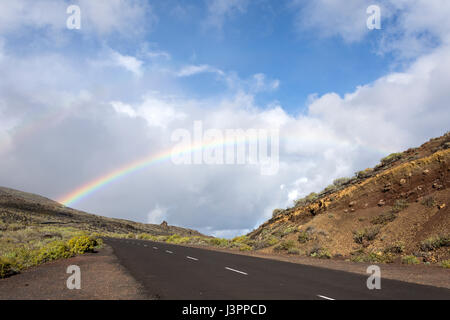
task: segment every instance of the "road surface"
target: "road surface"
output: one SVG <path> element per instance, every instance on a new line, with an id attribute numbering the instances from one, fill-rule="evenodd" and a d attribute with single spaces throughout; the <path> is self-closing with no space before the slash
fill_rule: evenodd
<path id="1" fill-rule="evenodd" d="M 368 276 L 322 268 L 248 256 L 154 242 L 144 240 L 126 239 L 105 239 L 106 243 L 111 246 L 122 265 L 127 268 L 131 275 L 144 286 L 149 293 L 161 299 L 180 300 L 215 300 L 219 299 L 230 300 L 312 300 L 375 299 L 443 299 L 450 300 L 450 289 L 426 286 L 381 278 L 381 290 L 369 290 L 366 284 Z"/>

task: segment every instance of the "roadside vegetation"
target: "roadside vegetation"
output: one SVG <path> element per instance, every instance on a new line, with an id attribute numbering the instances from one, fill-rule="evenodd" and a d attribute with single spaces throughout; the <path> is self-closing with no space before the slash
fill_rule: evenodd
<path id="1" fill-rule="evenodd" d="M 94 251 L 102 246 L 102 240 L 97 235 L 73 228 L 49 227 L 42 227 L 32 226 L 22 227 L 16 224 L 9 225 L 4 223 L 0 232 L 0 279 L 20 272 L 21 270 L 55 260 L 72 257 L 76 255 Z"/>

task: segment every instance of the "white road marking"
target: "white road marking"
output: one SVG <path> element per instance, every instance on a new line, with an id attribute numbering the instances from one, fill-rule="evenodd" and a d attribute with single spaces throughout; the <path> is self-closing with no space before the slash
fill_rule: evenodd
<path id="1" fill-rule="evenodd" d="M 225 267 L 225 269 L 235 272 L 245 275 L 249 275 L 247 273 L 237 270 L 227 267 Z"/>
<path id="2" fill-rule="evenodd" d="M 157 250 L 158 248 L 157 247 L 153 247 L 153 249 Z"/>
<path id="3" fill-rule="evenodd" d="M 172 254 L 174 253 L 168 250 L 166 250 L 167 253 Z"/>
<path id="4" fill-rule="evenodd" d="M 187 259 L 192 259 L 190 260 L 198 261 L 198 259 L 193 257 L 187 256 Z"/>
<path id="5" fill-rule="evenodd" d="M 146 245 L 144 245 L 144 247 L 149 247 Z"/>
<path id="6" fill-rule="evenodd" d="M 332 298 L 331 298 L 321 295 L 317 295 L 318 297 L 328 300 L 336 300 Z"/>

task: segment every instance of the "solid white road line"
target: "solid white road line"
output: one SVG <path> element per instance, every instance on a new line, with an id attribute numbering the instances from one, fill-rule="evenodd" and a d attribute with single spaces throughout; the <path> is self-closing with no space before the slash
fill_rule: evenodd
<path id="1" fill-rule="evenodd" d="M 328 300 L 336 300 L 332 298 L 331 298 L 321 295 L 317 295 L 318 297 Z"/>
<path id="2" fill-rule="evenodd" d="M 172 254 L 173 254 L 173 252 L 168 250 L 166 250 L 167 253 Z"/>
<path id="3" fill-rule="evenodd" d="M 187 259 L 192 259 L 190 260 L 198 261 L 198 259 L 193 257 L 187 256 Z"/>
<path id="4" fill-rule="evenodd" d="M 225 267 L 225 269 L 238 273 L 245 275 L 249 275 L 247 273 L 237 270 L 227 267 Z"/>

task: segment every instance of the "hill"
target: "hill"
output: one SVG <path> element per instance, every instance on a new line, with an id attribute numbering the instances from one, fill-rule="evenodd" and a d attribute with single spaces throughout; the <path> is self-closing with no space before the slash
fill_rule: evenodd
<path id="1" fill-rule="evenodd" d="M 448 267 L 450 263 L 450 217 L 449 212 L 450 190 L 450 132 L 443 136 L 432 139 L 418 148 L 412 148 L 404 152 L 392 154 L 383 159 L 376 167 L 360 171 L 352 178 L 337 179 L 333 184 L 318 194 L 313 193 L 302 199 L 298 200 L 292 208 L 274 210 L 274 217 L 247 235 L 255 249 L 266 253 L 298 254 L 322 258 L 333 258 L 367 262 L 438 263 Z"/>
<path id="2" fill-rule="evenodd" d="M 41 196 L 7 188 L 0 187 L 0 230 L 13 229 L 20 229 L 32 226 L 42 226 L 46 225 L 70 227 L 91 232 L 124 234 L 129 233 L 144 233 L 157 236 L 177 234 L 182 235 L 202 235 L 194 230 L 170 226 L 165 223 L 159 225 L 138 223 L 131 221 L 119 219 L 109 218 L 87 213 L 66 207 L 59 203 Z"/>

